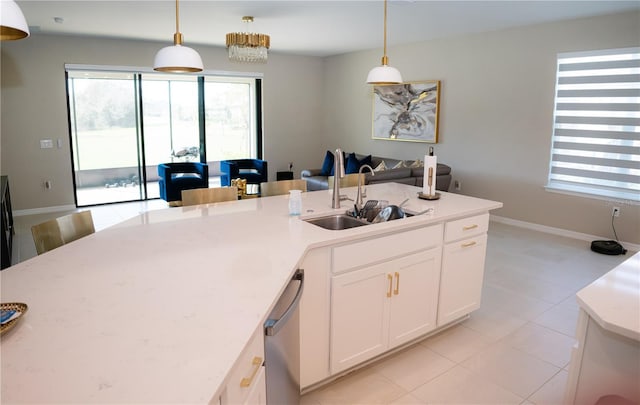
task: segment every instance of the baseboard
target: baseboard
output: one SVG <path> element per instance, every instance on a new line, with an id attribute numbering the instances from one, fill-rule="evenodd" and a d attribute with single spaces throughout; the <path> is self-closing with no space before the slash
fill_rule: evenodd
<path id="1" fill-rule="evenodd" d="M 38 208 L 34 209 L 18 210 L 13 211 L 13 216 L 15 217 L 29 215 L 33 215 L 51 213 L 63 211 L 72 211 L 76 210 L 76 205 L 65 205 L 63 206 L 57 206 Z"/>
<path id="2" fill-rule="evenodd" d="M 608 240 L 612 238 L 571 231 L 563 229 L 522 221 L 504 217 L 493 215 L 490 216 L 491 221 L 495 221 L 495 222 L 524 228 L 537 231 L 551 234 L 590 242 L 594 240 Z M 623 241 L 619 241 L 627 250 L 635 252 L 640 251 L 640 245 Z"/>

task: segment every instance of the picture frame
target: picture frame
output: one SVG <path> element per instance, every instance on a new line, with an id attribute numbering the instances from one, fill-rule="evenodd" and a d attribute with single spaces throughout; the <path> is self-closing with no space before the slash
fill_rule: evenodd
<path id="1" fill-rule="evenodd" d="M 438 143 L 438 132 L 440 89 L 440 80 L 427 80 L 427 81 L 409 82 L 400 84 L 378 85 L 373 86 L 372 136 L 373 140 L 389 140 L 415 142 Z"/>

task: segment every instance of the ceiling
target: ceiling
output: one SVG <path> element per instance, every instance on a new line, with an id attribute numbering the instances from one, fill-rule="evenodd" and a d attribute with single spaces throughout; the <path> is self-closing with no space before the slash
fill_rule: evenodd
<path id="1" fill-rule="evenodd" d="M 224 46 L 226 32 L 246 31 L 247 27 L 240 19 L 245 15 L 255 16 L 255 22 L 250 25 L 249 31 L 269 34 L 271 38 L 271 52 L 316 56 L 328 56 L 361 50 L 383 48 L 383 2 L 379 0 L 340 1 L 336 0 L 248 1 L 224 1 L 180 0 L 180 30 L 183 34 L 185 45 L 195 48 L 199 45 Z M 461 1 L 388 0 L 388 46 L 411 43 L 437 38 L 497 30 L 526 25 L 635 10 L 640 10 L 640 1 L 589 0 L 584 1 Z M 171 45 L 175 29 L 175 2 L 171 0 L 76 0 L 70 1 L 48 0 L 17 0 L 33 33 L 77 35 L 162 41 Z"/>

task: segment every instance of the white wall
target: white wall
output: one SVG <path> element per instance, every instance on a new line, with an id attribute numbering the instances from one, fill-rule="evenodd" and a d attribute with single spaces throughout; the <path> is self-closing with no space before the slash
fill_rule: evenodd
<path id="1" fill-rule="evenodd" d="M 502 201 L 506 206 L 495 214 L 518 220 L 612 238 L 610 211 L 614 204 L 623 208 L 615 227 L 621 240 L 640 244 L 640 207 L 623 202 L 604 201 L 544 191 L 548 166 L 555 77 L 555 59 L 558 52 L 633 46 L 640 46 L 640 13 L 636 12 L 424 42 L 389 49 L 390 63 L 401 70 L 406 81 L 441 80 L 440 141 L 435 147 L 439 160 L 452 166 L 454 178 L 462 181 L 462 193 Z M 10 176 L 14 209 L 22 210 L 73 204 L 64 82 L 64 63 L 149 66 L 155 53 L 165 43 L 35 35 L 25 40 L 3 43 L 1 49 L 2 78 L 1 111 L 1 172 Z M 320 167 L 324 151 L 340 146 L 345 150 L 409 159 L 424 155 L 428 144 L 371 140 L 371 88 L 364 83 L 368 71 L 380 61 L 381 49 L 338 56 L 323 59 L 272 54 L 267 65 L 237 65 L 228 63 L 224 49 L 198 47 L 207 68 L 219 70 L 250 70 L 264 72 L 265 156 L 270 165 L 270 178 L 275 180 L 275 171 L 286 169 L 288 162 L 293 160 L 297 174 L 301 168 Z M 41 138 L 65 139 L 64 149 L 39 150 Z M 54 190 L 46 191 L 41 183 L 45 179 L 53 179 Z"/>
<path id="2" fill-rule="evenodd" d="M 168 43 L 57 36 L 35 35 L 22 41 L 3 41 L 1 49 L 2 84 L 1 99 L 1 173 L 9 176 L 14 211 L 74 205 L 70 156 L 64 70 L 64 63 L 122 66 L 150 66 L 156 51 Z M 206 68 L 211 70 L 264 72 L 263 89 L 264 111 L 264 157 L 269 163 L 269 180 L 275 180 L 277 170 L 287 170 L 289 161 L 293 161 L 296 172 L 312 163 L 321 149 L 321 97 L 323 60 L 319 58 L 286 55 L 271 53 L 267 65 L 234 64 L 229 62 L 224 48 L 194 46 L 200 53 Z M 63 139 L 64 147 L 60 149 L 39 149 L 39 139 Z M 53 188 L 45 191 L 43 181 L 52 180 Z"/>
<path id="3" fill-rule="evenodd" d="M 560 52 L 640 46 L 640 13 L 635 12 L 603 17 L 569 21 L 418 43 L 389 49 L 390 64 L 400 70 L 405 81 L 441 80 L 440 141 L 435 147 L 438 160 L 451 166 L 453 177 L 463 183 L 461 193 L 501 201 L 505 206 L 495 214 L 514 219 L 613 239 L 610 214 L 613 205 L 620 206 L 623 213 L 616 222 L 616 230 L 621 241 L 640 243 L 640 207 L 626 202 L 605 201 L 548 192 L 544 190 L 549 162 L 555 82 L 556 54 Z M 324 149 L 333 149 L 340 146 L 345 150 L 399 158 L 414 159 L 425 155 L 428 144 L 371 139 L 371 89 L 364 84 L 368 70 L 379 64 L 382 49 L 327 58 L 325 76 L 333 78 L 324 84 L 326 103 L 324 122 L 326 135 Z"/>

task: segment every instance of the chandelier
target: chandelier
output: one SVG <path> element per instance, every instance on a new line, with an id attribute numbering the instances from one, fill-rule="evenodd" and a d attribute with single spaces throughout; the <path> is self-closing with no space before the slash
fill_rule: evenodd
<path id="1" fill-rule="evenodd" d="M 255 19 L 251 16 L 244 16 L 241 20 L 247 24 L 247 32 L 240 33 L 238 32 L 226 34 L 226 44 L 228 51 L 229 60 L 234 62 L 257 63 L 266 63 L 268 56 L 268 50 L 270 46 L 270 35 L 253 33 L 248 33 L 248 25 Z"/>

